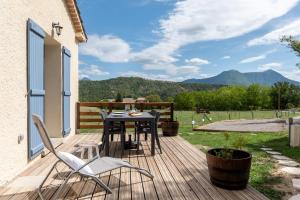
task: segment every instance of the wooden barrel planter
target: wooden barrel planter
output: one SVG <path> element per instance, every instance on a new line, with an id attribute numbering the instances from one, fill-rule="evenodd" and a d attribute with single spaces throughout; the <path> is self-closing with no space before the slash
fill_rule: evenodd
<path id="1" fill-rule="evenodd" d="M 246 188 L 249 179 L 249 175 L 251 166 L 251 161 L 252 157 L 251 154 L 245 151 L 233 149 L 233 154 L 232 159 L 226 159 L 216 156 L 216 152 L 221 151 L 221 148 L 216 148 L 208 151 L 206 155 L 209 172 L 211 182 L 215 185 L 224 189 L 237 190 Z"/>
<path id="2" fill-rule="evenodd" d="M 178 135 L 179 122 L 177 121 L 165 121 L 161 123 L 161 125 L 162 131 L 164 136 L 174 136 Z"/>

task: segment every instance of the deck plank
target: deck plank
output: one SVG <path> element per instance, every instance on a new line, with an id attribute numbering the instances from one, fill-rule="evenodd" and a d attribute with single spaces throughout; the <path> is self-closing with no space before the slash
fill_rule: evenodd
<path id="1" fill-rule="evenodd" d="M 135 170 L 131 170 L 131 178 L 132 192 L 132 200 L 141 200 L 145 199 L 144 192 L 144 187 L 143 187 L 141 174 Z M 136 150 L 132 150 L 128 151 L 130 152 L 129 162 L 133 165 L 139 167 L 138 158 L 138 156 Z"/>
<path id="2" fill-rule="evenodd" d="M 192 173 L 196 175 L 197 176 L 195 176 L 198 180 L 203 186 L 207 192 L 209 194 L 210 194 L 213 199 L 226 199 L 230 200 L 237 199 L 246 199 L 241 196 L 237 196 L 234 190 L 228 193 L 228 190 L 224 190 L 220 188 L 216 187 L 212 185 L 209 179 L 208 171 L 206 161 L 204 158 L 205 156 L 206 155 L 198 150 L 197 154 L 193 154 L 190 150 L 189 147 L 185 146 L 184 147 L 182 143 L 177 143 L 177 140 L 174 140 L 174 138 L 170 138 L 170 140 L 167 139 L 167 143 L 172 145 L 173 150 L 176 149 L 176 154 L 182 161 L 183 162 L 187 164 L 189 169 L 193 169 Z M 190 157 L 188 160 L 185 158 Z"/>
<path id="3" fill-rule="evenodd" d="M 95 185 L 92 197 L 93 200 L 102 200 L 106 198 L 107 192 L 101 188 L 101 189 L 97 186 Z M 113 171 L 109 172 L 106 172 L 100 175 L 100 179 L 104 182 L 103 183 L 109 186 L 110 182 L 111 176 L 113 173 Z M 112 142 L 110 146 L 110 152 L 112 152 L 112 155 L 116 155 L 116 152 L 118 149 L 119 148 L 117 142 Z M 102 151 L 100 156 L 104 156 L 104 152 Z M 118 135 L 117 140 L 119 137 Z M 113 189 L 112 187 L 111 189 Z"/>
<path id="4" fill-rule="evenodd" d="M 249 186 L 245 190 L 237 191 L 230 191 L 218 188 L 214 186 L 210 183 L 205 154 L 183 139 L 178 136 L 176 137 L 160 137 L 163 152 L 161 155 L 157 150 L 155 156 L 151 156 L 150 147 L 150 140 L 144 141 L 143 136 L 141 139 L 140 152 L 126 150 L 121 154 L 119 139 L 116 137 L 110 148 L 111 155 L 128 161 L 135 166 L 149 170 L 154 176 L 153 180 L 133 170 L 124 168 L 111 171 L 100 175 L 101 180 L 110 186 L 114 194 L 106 194 L 105 190 L 98 188 L 92 180 L 80 180 L 80 177 L 76 177 L 69 182 L 69 187 L 65 188 L 61 199 L 71 199 L 86 200 L 90 199 L 97 200 L 131 199 L 135 200 L 142 199 L 150 200 L 155 199 L 190 199 L 225 200 L 266 200 L 266 197 Z M 19 176 L 34 176 L 45 175 L 56 159 L 53 155 L 49 154 L 46 157 L 39 160 L 34 163 L 27 169 L 22 172 Z M 27 192 L 21 193 L 15 188 L 5 188 L 0 191 L 0 200 L 38 200 L 39 198 L 35 190 L 31 190 Z M 58 148 L 58 150 L 70 152 L 74 149 L 74 145 L 80 141 L 89 140 L 100 141 L 99 134 L 81 134 L 74 136 Z M 51 199 L 61 183 L 61 180 L 57 180 L 57 174 L 53 173 L 46 182 L 43 192 L 47 199 Z M 67 167 L 61 167 L 60 170 L 67 171 Z"/>
<path id="5" fill-rule="evenodd" d="M 157 192 L 155 188 L 154 182 L 148 177 L 147 177 L 143 175 L 141 177 L 143 185 L 144 191 L 144 195 L 146 200 L 157 199 L 158 199 Z M 144 146 L 147 147 L 147 146 L 144 141 L 141 145 L 141 149 L 139 153 L 138 159 L 139 167 L 147 170 L 150 172 L 151 172 L 147 163 L 146 157 L 144 153 Z"/>
<path id="6" fill-rule="evenodd" d="M 206 159 L 205 154 L 200 151 L 195 147 L 191 145 L 186 141 L 179 137 L 175 138 L 172 138 L 172 142 L 169 143 L 173 143 L 177 146 L 182 147 L 179 149 L 185 152 L 184 154 L 186 155 L 190 155 L 191 157 L 192 158 L 188 160 L 192 163 L 194 163 L 194 166 L 199 168 L 203 167 L 207 168 Z M 234 199 L 232 198 L 238 199 L 257 199 L 264 200 L 268 199 L 263 195 L 255 190 L 250 186 L 249 186 L 244 190 L 236 191 L 232 191 L 226 190 L 216 187 L 216 188 L 221 194 L 226 196 L 228 200 L 229 199 Z M 202 174 L 208 181 L 209 179 L 208 170 L 201 170 Z M 253 197 L 252 198 L 250 197 L 250 193 L 251 193 Z M 254 197 L 252 193 L 252 192 L 254 192 Z"/>
<path id="7" fill-rule="evenodd" d="M 108 186 L 113 190 L 113 193 L 105 196 L 105 200 L 112 200 L 117 199 L 119 198 L 120 180 L 121 169 L 115 169 L 117 170 L 113 170 L 110 176 L 110 181 Z M 113 153 L 114 157 L 118 158 L 122 158 L 121 146 L 116 144 L 116 148 L 115 148 Z M 118 138 L 117 141 L 119 138 L 118 136 Z"/>
<path id="8" fill-rule="evenodd" d="M 150 148 L 147 142 L 144 146 L 143 144 L 143 149 L 146 156 L 146 160 L 150 171 L 154 177 L 153 181 L 156 189 L 157 194 L 159 199 L 172 199 L 172 198 L 166 183 L 161 174 L 161 173 L 157 167 L 154 159 L 151 155 Z"/>

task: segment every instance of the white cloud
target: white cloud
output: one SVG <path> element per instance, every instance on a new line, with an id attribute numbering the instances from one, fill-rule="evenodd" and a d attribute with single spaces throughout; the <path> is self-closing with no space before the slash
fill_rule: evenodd
<path id="1" fill-rule="evenodd" d="M 183 0 L 177 2 L 174 9 L 169 14 L 167 18 L 160 20 L 160 26 L 159 31 L 162 36 L 158 43 L 137 53 L 135 53 L 134 58 L 137 62 L 151 64 L 158 64 L 161 66 L 175 62 L 179 59 L 177 58 L 178 50 L 183 46 L 200 41 L 217 40 L 226 39 L 239 36 L 259 28 L 267 22 L 273 19 L 281 16 L 285 14 L 296 5 L 299 0 L 281 1 L 283 0 L 254 0 L 250 1 L 238 0 L 219 0 L 218 3 L 208 3 L 207 0 Z"/>
<path id="2" fill-rule="evenodd" d="M 282 70 L 278 71 L 280 70 L 277 71 L 286 77 L 293 80 L 300 81 L 300 71 L 299 69 L 295 69 L 293 70 Z"/>
<path id="3" fill-rule="evenodd" d="M 230 56 L 223 56 L 222 59 L 230 59 L 232 57 Z"/>
<path id="4" fill-rule="evenodd" d="M 111 74 L 108 72 L 102 71 L 100 67 L 96 65 L 87 65 L 89 66 L 79 69 L 79 79 L 86 78 L 90 78 L 92 76 L 105 76 Z"/>
<path id="5" fill-rule="evenodd" d="M 146 79 L 156 80 L 169 81 L 178 81 L 178 82 L 193 78 L 204 78 L 208 76 L 207 74 L 201 74 L 200 71 L 199 67 L 195 66 L 181 66 L 176 68 L 177 70 L 177 75 L 163 74 L 156 74 L 140 72 L 131 71 L 119 74 L 121 75 L 119 76 L 130 77 L 140 77 Z"/>
<path id="6" fill-rule="evenodd" d="M 192 58 L 190 59 L 186 59 L 185 62 L 191 65 L 203 65 L 211 63 L 207 60 L 199 58 Z"/>
<path id="7" fill-rule="evenodd" d="M 130 72 L 121 73 L 120 76 L 127 77 L 140 77 L 145 79 L 160 80 L 169 80 L 170 78 L 170 76 L 165 74 L 150 74 L 141 72 L 129 71 Z"/>
<path id="8" fill-rule="evenodd" d="M 78 62 L 79 65 L 86 65 L 86 63 L 84 61 L 80 60 Z"/>
<path id="9" fill-rule="evenodd" d="M 123 40 L 117 37 L 110 35 L 105 35 L 101 36 L 97 35 L 89 35 L 88 37 L 89 39 L 87 43 L 80 45 L 80 54 L 85 55 L 93 56 L 97 58 L 101 61 L 106 62 L 116 63 L 121 62 L 128 62 L 130 55 L 130 46 Z"/>
<path id="10" fill-rule="evenodd" d="M 260 55 L 258 56 L 257 56 L 246 58 L 240 61 L 240 63 L 249 63 L 264 59 L 266 58 L 266 55 Z"/>
<path id="11" fill-rule="evenodd" d="M 270 63 L 264 64 L 257 68 L 260 70 L 264 71 L 270 69 L 277 70 L 282 68 L 282 64 L 280 63 L 272 62 L 274 63 Z"/>
<path id="12" fill-rule="evenodd" d="M 266 45 L 279 42 L 281 37 L 284 35 L 300 36 L 300 28 L 299 30 L 300 25 L 300 19 L 297 20 L 293 21 L 282 27 L 278 29 L 276 29 L 268 33 L 261 37 L 250 40 L 247 44 L 249 46 L 262 45 Z"/>
<path id="13" fill-rule="evenodd" d="M 198 75 L 200 72 L 200 68 L 196 66 L 179 66 L 181 67 L 177 67 L 177 74 L 183 75 L 183 74 Z"/>
<path id="14" fill-rule="evenodd" d="M 271 20 L 285 14 L 295 6 L 299 0 L 291 0 L 287 1 L 279 0 L 253 0 L 249 1 L 241 0 L 219 0 L 218 3 L 208 3 L 207 0 L 180 0 L 175 3 L 174 8 L 167 16 L 159 21 L 159 28 L 153 31 L 159 34 L 160 38 L 157 43 L 139 52 L 131 52 L 129 44 L 125 41 L 117 37 L 109 35 L 100 36 L 94 35 L 89 36 L 88 43 L 80 47 L 80 54 L 89 55 L 96 57 L 100 60 L 106 62 L 125 62 L 129 61 L 136 62 L 142 65 L 145 70 L 158 70 L 163 71 L 173 76 L 180 71 L 176 63 L 180 58 L 179 52 L 180 48 L 186 45 L 202 41 L 217 40 L 221 40 L 240 36 L 259 28 Z"/>

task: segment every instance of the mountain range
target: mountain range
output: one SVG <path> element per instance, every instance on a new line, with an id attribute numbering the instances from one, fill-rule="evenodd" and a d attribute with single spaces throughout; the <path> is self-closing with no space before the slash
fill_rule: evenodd
<path id="1" fill-rule="evenodd" d="M 162 81 L 145 79 L 138 77 L 119 77 L 100 81 L 96 80 L 94 81 L 86 78 L 79 81 L 79 93 L 80 101 L 98 101 L 102 99 L 108 99 L 115 98 L 119 92 L 124 97 L 131 97 L 136 98 L 156 94 L 160 96 L 164 100 L 168 97 L 174 97 L 178 94 L 184 92 L 216 89 L 225 85 L 243 85 L 245 86 L 256 83 L 264 85 L 270 86 L 277 82 L 288 82 L 300 86 L 299 82 L 287 78 L 275 71 L 269 70 L 262 72 L 252 72 L 244 73 L 234 70 L 225 71 L 216 76 L 203 79 L 191 79 L 180 82 Z"/>
<path id="2" fill-rule="evenodd" d="M 106 80 L 96 81 L 92 81 L 88 79 L 80 80 L 79 85 L 79 93 L 80 101 L 98 101 L 102 99 L 110 99 L 115 98 L 119 92 L 123 97 L 134 97 L 132 98 L 143 97 L 155 94 L 159 95 L 162 99 L 166 99 L 168 97 L 175 97 L 178 93 L 194 91 L 215 89 L 221 87 L 221 85 L 217 85 L 198 83 L 186 83 L 165 81 L 151 80 L 145 79 L 138 77 L 119 77 Z"/>
<path id="3" fill-rule="evenodd" d="M 187 83 L 202 83 L 216 85 L 245 85 L 247 86 L 256 83 L 263 85 L 271 86 L 272 85 L 277 82 L 287 82 L 300 86 L 300 82 L 295 81 L 287 78 L 282 75 L 279 73 L 273 70 L 268 70 L 261 72 L 252 72 L 242 73 L 236 70 L 228 70 L 230 71 L 225 71 L 215 76 L 209 78 L 199 79 L 189 79 L 182 82 Z"/>

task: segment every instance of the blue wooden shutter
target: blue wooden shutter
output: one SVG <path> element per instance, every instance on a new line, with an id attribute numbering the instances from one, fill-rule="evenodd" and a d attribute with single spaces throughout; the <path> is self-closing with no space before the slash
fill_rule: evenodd
<path id="1" fill-rule="evenodd" d="M 29 151 L 28 155 L 30 160 L 40 153 L 44 146 L 41 139 L 36 127 L 35 126 L 32 121 L 32 114 L 37 114 L 44 118 L 44 102 L 45 98 L 44 81 L 44 42 L 45 34 L 43 30 L 35 23 L 30 19 L 29 19 L 27 23 L 27 57 L 28 67 L 27 71 L 28 81 L 28 145 Z"/>
<path id="2" fill-rule="evenodd" d="M 71 55 L 69 50 L 68 49 L 64 47 L 62 51 L 63 56 L 63 132 L 64 136 L 68 135 L 69 134 L 71 130 L 70 125 L 70 98 L 71 94 L 70 87 L 70 59 Z"/>

